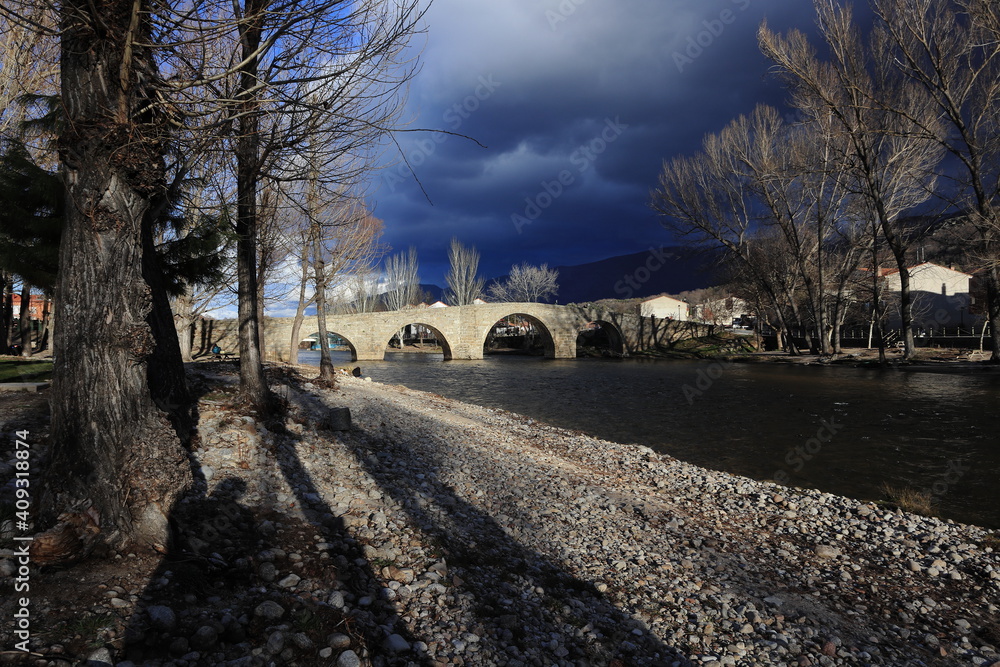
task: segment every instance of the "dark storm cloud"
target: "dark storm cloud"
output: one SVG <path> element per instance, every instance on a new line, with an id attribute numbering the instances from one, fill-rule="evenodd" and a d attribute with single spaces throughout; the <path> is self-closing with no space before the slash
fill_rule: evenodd
<path id="1" fill-rule="evenodd" d="M 428 14 L 422 70 L 411 84 L 409 110 L 415 128 L 439 129 L 472 137 L 485 147 L 463 137 L 431 132 L 408 132 L 397 135 L 400 149 L 426 193 L 426 197 L 394 147 L 386 156 L 398 162 L 379 173 L 376 214 L 386 222 L 386 241 L 399 250 L 415 244 L 420 254 L 422 280 L 443 284 L 447 244 L 453 235 L 481 250 L 484 275 L 503 275 L 514 262 L 574 264 L 641 250 L 671 242 L 645 204 L 665 157 L 696 151 L 705 133 L 717 131 L 738 114 L 750 112 L 757 103 L 781 104 L 784 94 L 756 47 L 756 30 L 765 16 L 774 29 L 812 28 L 812 4 L 801 0 L 506 0 L 500 4 L 466 0 L 435 0 Z"/>

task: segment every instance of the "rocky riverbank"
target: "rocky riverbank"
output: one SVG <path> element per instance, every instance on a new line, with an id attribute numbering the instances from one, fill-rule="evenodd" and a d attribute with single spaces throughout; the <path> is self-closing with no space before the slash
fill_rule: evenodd
<path id="1" fill-rule="evenodd" d="M 338 390 L 323 389 L 288 372 L 272 386 L 290 403 L 285 424 L 264 424 L 230 409 L 228 387 L 235 378 L 205 365 L 195 383 L 202 393 L 197 492 L 171 515 L 180 537 L 161 554 L 110 554 L 62 572 L 39 573 L 35 614 L 45 625 L 32 641 L 38 654 L 89 657 L 110 663 L 196 665 L 649 665 L 1000 665 L 1000 539 L 986 530 L 903 513 L 820 492 L 791 489 L 698 468 L 644 448 L 610 443 L 503 412 L 356 378 L 342 378 Z M 338 407 L 349 407 L 354 424 L 344 427 Z M 1 626 L 5 648 L 11 646 L 9 623 Z"/>

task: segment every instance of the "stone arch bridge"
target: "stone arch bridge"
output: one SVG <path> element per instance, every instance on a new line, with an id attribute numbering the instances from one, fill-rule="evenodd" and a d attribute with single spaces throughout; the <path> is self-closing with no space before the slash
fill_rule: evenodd
<path id="1" fill-rule="evenodd" d="M 348 342 L 354 360 L 383 360 L 389 340 L 406 325 L 422 325 L 433 331 L 443 350 L 445 359 L 482 359 L 485 343 L 494 325 L 505 317 L 516 315 L 532 323 L 540 333 L 547 358 L 576 358 L 577 335 L 592 322 L 598 324 L 607 332 L 613 351 L 623 355 L 670 344 L 679 340 L 706 334 L 710 328 L 704 325 L 621 313 L 583 305 L 554 305 L 535 303 L 510 303 L 506 302 L 443 308 L 415 308 L 397 311 L 327 316 L 327 330 Z M 288 359 L 293 318 L 265 318 L 263 325 L 267 358 L 280 360 Z M 199 342 L 204 351 L 217 344 L 225 351 L 235 352 L 238 348 L 235 320 L 206 321 Z M 316 316 L 304 317 L 299 338 L 305 338 L 318 330 Z"/>

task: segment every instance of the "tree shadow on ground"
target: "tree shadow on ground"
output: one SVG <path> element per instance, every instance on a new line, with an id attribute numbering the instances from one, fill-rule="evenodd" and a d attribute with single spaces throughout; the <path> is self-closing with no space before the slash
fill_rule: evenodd
<path id="1" fill-rule="evenodd" d="M 235 466 L 249 471 L 210 482 L 196 454 L 198 439 L 194 439 L 190 459 L 196 485 L 170 510 L 171 536 L 165 555 L 147 585 L 116 649 L 135 664 L 241 665 L 333 665 L 341 651 L 350 650 L 375 665 L 423 664 L 407 650 L 394 652 L 386 645 L 392 634 L 413 643 L 398 620 L 383 586 L 373 573 L 361 546 L 340 518 L 334 516 L 294 450 L 298 439 L 277 418 L 264 423 L 239 417 L 235 411 L 232 429 L 258 437 L 259 457 Z M 268 474 L 261 466 L 277 461 L 278 473 L 294 492 L 281 508 L 267 498 L 247 499 L 247 484 L 242 478 Z M 219 376 L 212 382 L 193 382 L 192 393 L 196 398 L 217 389 Z M 343 599 L 371 601 L 348 610 Z"/>
<path id="2" fill-rule="evenodd" d="M 472 660 L 477 664 L 690 665 L 685 656 L 650 633 L 643 623 L 615 606 L 590 582 L 575 577 L 558 564 L 512 537 L 492 515 L 465 500 L 448 482 L 449 466 L 477 465 L 468 460 L 444 461 L 440 446 L 430 442 L 433 438 L 401 438 L 399 430 L 389 435 L 383 427 L 358 428 L 345 439 L 359 462 L 386 495 L 406 511 L 411 522 L 437 543 L 447 562 L 443 584 L 451 597 L 462 625 L 455 630 L 451 645 L 439 648 L 435 659 Z M 395 407 L 408 419 L 427 420 L 427 416 Z M 478 640 L 467 636 L 473 628 Z M 483 475 L 501 471 L 480 470 Z M 478 656 L 470 654 L 473 643 Z"/>

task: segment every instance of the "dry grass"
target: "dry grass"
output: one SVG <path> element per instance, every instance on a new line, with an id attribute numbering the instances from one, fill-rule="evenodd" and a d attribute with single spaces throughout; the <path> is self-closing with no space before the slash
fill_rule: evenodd
<path id="1" fill-rule="evenodd" d="M 882 486 L 882 491 L 890 503 L 896 507 L 905 511 L 926 516 L 935 516 L 935 511 L 933 497 L 930 491 L 914 489 L 909 487 L 896 487 L 884 482 Z"/>

